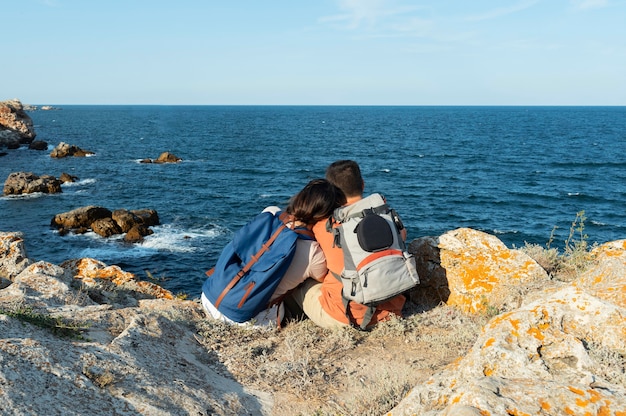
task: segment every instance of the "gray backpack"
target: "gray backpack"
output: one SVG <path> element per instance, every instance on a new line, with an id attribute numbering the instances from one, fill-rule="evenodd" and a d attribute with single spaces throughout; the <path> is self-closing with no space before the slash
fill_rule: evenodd
<path id="1" fill-rule="evenodd" d="M 334 245 L 342 249 L 344 256 L 344 269 L 340 275 L 332 274 L 343 283 L 343 296 L 347 314 L 349 314 L 349 302 L 353 301 L 369 307 L 360 328 L 365 329 L 371 320 L 377 305 L 418 285 L 419 279 L 413 256 L 407 252 L 399 231 L 404 228 L 398 214 L 387 205 L 382 195 L 373 194 L 355 203 L 336 209 L 327 224 L 327 229 L 334 234 Z"/>

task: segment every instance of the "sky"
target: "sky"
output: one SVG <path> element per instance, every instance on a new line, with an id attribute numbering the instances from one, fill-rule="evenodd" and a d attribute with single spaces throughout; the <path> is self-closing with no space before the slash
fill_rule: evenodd
<path id="1" fill-rule="evenodd" d="M 3 33 L 3 45 L 0 59 L 0 100 L 17 98 L 25 104 L 290 105 L 626 105 L 626 0 L 191 0 L 0 0 L 0 20 Z"/>

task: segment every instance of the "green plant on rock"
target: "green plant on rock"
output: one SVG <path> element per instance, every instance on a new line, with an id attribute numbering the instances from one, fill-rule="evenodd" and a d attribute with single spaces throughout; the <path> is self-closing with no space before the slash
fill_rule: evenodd
<path id="1" fill-rule="evenodd" d="M 8 310 L 0 309 L 0 314 L 3 314 L 38 327 L 51 330 L 56 336 L 67 337 L 84 340 L 83 333 L 88 327 L 87 325 L 66 320 L 60 317 L 57 317 L 42 313 L 38 313 L 27 307 L 19 307 L 12 310 Z"/>
<path id="2" fill-rule="evenodd" d="M 589 252 L 590 247 L 588 243 L 588 235 L 584 233 L 586 217 L 584 210 L 577 212 L 575 219 L 572 221 L 568 237 L 565 241 L 564 253 L 561 257 L 560 270 L 560 276 L 565 280 L 571 280 L 575 278 L 591 264 Z"/>
<path id="3" fill-rule="evenodd" d="M 585 232 L 585 222 L 587 218 L 584 210 L 577 212 L 575 219 L 571 222 L 569 233 L 567 238 L 564 242 L 564 248 L 561 254 L 557 248 L 551 248 L 557 227 L 555 226 L 552 231 L 545 249 L 537 245 L 527 243 L 522 250 L 537 262 L 541 266 L 545 269 L 550 276 L 556 279 L 564 281 L 572 281 L 591 265 L 591 258 L 589 252 L 591 248 L 588 242 L 588 236 Z"/>

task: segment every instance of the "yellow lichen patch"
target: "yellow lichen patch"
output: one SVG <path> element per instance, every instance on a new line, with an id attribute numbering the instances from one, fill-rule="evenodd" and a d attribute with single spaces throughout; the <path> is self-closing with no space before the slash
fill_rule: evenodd
<path id="1" fill-rule="evenodd" d="M 589 399 L 591 403 L 595 403 L 601 399 L 601 396 L 597 391 L 590 389 L 586 392 L 590 395 L 590 399 Z"/>
<path id="2" fill-rule="evenodd" d="M 610 405 L 606 404 L 608 405 L 601 405 L 597 412 L 597 416 L 611 416 L 611 412 Z"/>
<path id="3" fill-rule="evenodd" d="M 453 398 L 452 397 L 451 403 L 458 403 L 462 397 L 463 395 L 462 393 L 458 395 Z"/>
<path id="4" fill-rule="evenodd" d="M 485 342 L 484 347 L 485 348 L 489 347 L 494 344 L 495 340 L 496 339 L 492 337 L 490 338 Z"/>
<path id="5" fill-rule="evenodd" d="M 577 398 L 576 401 L 576 405 L 578 405 L 580 407 L 586 407 L 589 403 L 589 401 L 581 398 Z"/>
<path id="6" fill-rule="evenodd" d="M 496 253 L 497 257 L 498 257 L 503 260 L 507 260 L 507 259 L 511 258 L 511 252 L 508 250 L 502 250 Z"/>
<path id="7" fill-rule="evenodd" d="M 530 414 L 520 411 L 517 409 L 507 409 L 506 411 L 508 415 L 513 416 L 531 416 Z"/>
<path id="8" fill-rule="evenodd" d="M 534 336 L 537 340 L 542 341 L 546 338 L 545 337 L 539 328 L 533 327 L 532 327 L 527 330 L 527 332 L 528 334 Z"/>
<path id="9" fill-rule="evenodd" d="M 479 410 L 481 416 L 491 416 L 491 413 L 489 411 L 485 410 Z"/>
<path id="10" fill-rule="evenodd" d="M 564 410 L 565 414 L 570 415 L 575 415 L 575 413 L 571 408 L 567 407 L 565 407 Z"/>
<path id="11" fill-rule="evenodd" d="M 551 404 L 544 400 L 542 400 L 540 398 L 539 402 L 540 408 L 544 411 L 549 411 L 551 408 Z"/>
<path id="12" fill-rule="evenodd" d="M 493 329 L 506 320 L 509 320 L 509 318 L 512 314 L 512 312 L 506 312 L 493 318 L 489 324 L 487 325 L 489 329 Z"/>
<path id="13" fill-rule="evenodd" d="M 493 375 L 495 371 L 495 365 L 486 365 L 483 369 L 483 374 L 487 377 L 489 377 Z"/>
<path id="14" fill-rule="evenodd" d="M 156 297 L 156 298 L 163 299 L 173 300 L 174 298 L 173 294 L 169 291 L 165 289 L 160 286 L 150 282 L 142 281 L 138 281 L 137 286 L 144 289 L 143 292 L 147 293 Z"/>
<path id="15" fill-rule="evenodd" d="M 466 267 L 462 270 L 462 274 L 461 278 L 466 290 L 471 291 L 478 289 L 482 289 L 488 293 L 492 291 L 496 282 L 490 268 L 483 263 L 479 263 L 470 267 Z"/>
<path id="16" fill-rule="evenodd" d="M 585 395 L 585 391 L 582 390 L 574 387 L 572 386 L 568 386 L 568 389 L 572 392 L 579 395 Z"/>

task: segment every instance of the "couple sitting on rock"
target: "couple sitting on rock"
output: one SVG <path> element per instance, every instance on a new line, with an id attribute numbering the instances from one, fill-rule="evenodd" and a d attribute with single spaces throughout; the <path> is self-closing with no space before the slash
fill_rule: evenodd
<path id="1" fill-rule="evenodd" d="M 344 252 L 335 243 L 335 236 L 328 226 L 328 220 L 336 208 L 353 204 L 363 199 L 364 184 L 359 166 L 354 160 L 340 160 L 329 165 L 326 171 L 326 179 L 316 179 L 311 181 L 297 194 L 290 201 L 285 211 L 294 223 L 287 224 L 292 227 L 300 227 L 312 231 L 314 239 L 298 238 L 294 257 L 269 302 L 270 307 L 265 309 L 251 320 L 242 324 L 258 326 L 276 325 L 276 321 L 295 319 L 304 315 L 321 327 L 330 328 L 352 325 L 360 326 L 366 318 L 365 325 L 370 327 L 392 315 L 400 316 L 405 300 L 404 296 L 398 295 L 381 303 L 369 312 L 370 308 L 356 302 L 346 303 L 342 295 L 343 283 L 335 276 L 340 276 L 344 267 Z M 237 323 L 219 311 L 209 299 L 216 299 L 208 282 L 209 277 L 203 286 L 202 303 L 207 313 L 213 318 L 230 323 Z M 276 212 L 278 207 L 268 207 L 265 211 Z M 402 228 L 402 239 L 406 239 L 406 231 Z"/>

